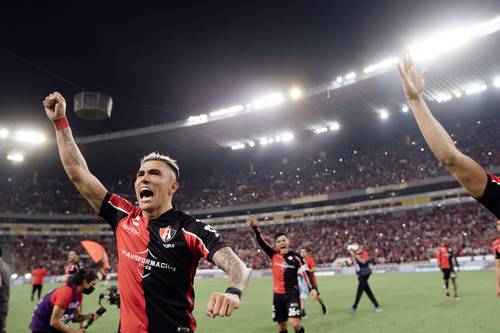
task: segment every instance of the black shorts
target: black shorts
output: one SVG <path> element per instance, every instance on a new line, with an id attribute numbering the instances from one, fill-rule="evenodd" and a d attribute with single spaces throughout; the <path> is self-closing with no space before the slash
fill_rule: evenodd
<path id="1" fill-rule="evenodd" d="M 443 279 L 450 279 L 450 277 L 454 279 L 455 277 L 456 279 L 456 273 L 453 269 L 449 269 L 449 268 L 447 269 L 441 269 L 441 270 L 443 274 Z"/>
<path id="2" fill-rule="evenodd" d="M 286 322 L 290 318 L 301 318 L 300 301 L 300 295 L 298 290 L 291 293 L 281 294 L 273 293 L 273 321 L 280 323 L 281 322 Z"/>

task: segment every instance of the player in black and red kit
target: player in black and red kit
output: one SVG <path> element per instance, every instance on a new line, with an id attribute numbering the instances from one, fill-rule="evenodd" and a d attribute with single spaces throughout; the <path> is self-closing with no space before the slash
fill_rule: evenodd
<path id="1" fill-rule="evenodd" d="M 273 280 L 273 320 L 278 323 L 280 333 L 287 332 L 287 320 L 293 328 L 296 333 L 303 333 L 305 330 L 301 323 L 300 294 L 299 296 L 298 274 L 303 274 L 309 288 L 311 297 L 316 300 L 317 294 L 317 287 L 313 280 L 310 272 L 302 257 L 297 253 L 289 249 L 289 242 L 288 238 L 285 234 L 280 233 L 275 236 L 275 242 L 276 248 L 272 247 L 262 238 L 255 219 L 250 219 L 248 222 L 249 226 L 253 228 L 259 245 L 272 260 Z"/>
<path id="2" fill-rule="evenodd" d="M 409 55 L 405 54 L 403 58 L 403 65 L 398 64 L 398 69 L 403 85 L 404 92 L 415 117 L 418 125 L 427 143 L 434 154 L 438 159 L 460 183 L 466 191 L 493 213 L 497 219 L 497 233 L 500 237 L 500 177 L 487 173 L 477 162 L 457 149 L 453 141 L 447 132 L 434 117 L 425 102 L 423 94 L 427 72 L 417 73 Z M 496 270 L 497 280 L 496 293 L 500 298 L 500 258 L 496 258 Z M 494 241 L 494 245 L 500 243 L 499 238 Z"/>
<path id="3" fill-rule="evenodd" d="M 65 113 L 66 104 L 62 95 L 56 92 L 48 96 L 43 103 L 48 118 L 52 121 L 56 130 L 56 139 L 62 164 L 69 178 L 95 211 L 109 223 L 114 231 L 118 255 L 118 278 L 121 297 L 121 333 L 193 332 L 197 326 L 192 314 L 194 303 L 193 283 L 198 262 L 202 257 L 212 262 L 229 274 L 229 288 L 223 293 L 213 293 L 209 300 L 206 311 L 207 317 L 228 316 L 240 306 L 240 298 L 248 283 L 249 271 L 245 265 L 223 241 L 212 227 L 177 209 L 172 206 L 172 198 L 179 186 L 179 169 L 175 161 L 168 157 L 157 153 L 149 154 L 142 159 L 135 183 L 135 190 L 139 207 L 116 195 L 108 192 L 104 186 L 89 170 L 73 138 Z"/>
<path id="4" fill-rule="evenodd" d="M 453 287 L 455 299 L 458 299 L 457 283 L 456 280 L 457 275 L 455 269 L 459 267 L 457 259 L 449 245 L 449 239 L 445 237 L 442 241 L 441 245 L 438 249 L 436 253 L 436 257 L 438 265 L 442 272 L 443 276 L 446 297 L 450 297 L 449 288 L 449 280 L 451 279 Z"/>
<path id="5" fill-rule="evenodd" d="M 79 252 L 75 249 L 71 249 L 68 253 L 68 257 L 66 267 L 65 265 L 65 270 L 66 282 L 68 283 L 70 277 L 75 275 L 79 271 L 83 269 L 83 265 L 80 260 Z"/>

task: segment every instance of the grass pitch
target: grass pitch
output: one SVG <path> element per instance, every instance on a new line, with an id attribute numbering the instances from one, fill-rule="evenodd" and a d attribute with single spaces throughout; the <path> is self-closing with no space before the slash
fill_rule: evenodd
<path id="1" fill-rule="evenodd" d="M 381 313 L 371 313 L 371 304 L 365 294 L 362 299 L 356 314 L 350 314 L 348 310 L 352 304 L 357 284 L 355 277 L 349 276 L 319 277 L 318 282 L 321 294 L 329 308 L 329 313 L 326 317 L 321 314 L 319 305 L 308 300 L 305 307 L 309 318 L 302 322 L 307 332 L 325 332 L 414 333 L 428 333 L 432 332 L 447 333 L 500 333 L 500 298 L 495 297 L 495 272 L 491 271 L 462 272 L 458 274 L 459 300 L 444 298 L 441 273 L 398 273 L 373 275 L 370 279 L 370 284 L 378 300 L 385 310 Z M 230 318 L 211 319 L 204 316 L 204 310 L 211 291 L 223 291 L 227 285 L 227 280 L 223 279 L 200 280 L 195 283 L 196 297 L 195 316 L 198 322 L 198 333 L 216 332 L 221 333 L 246 332 L 250 333 L 277 332 L 277 325 L 271 321 L 272 283 L 271 278 L 256 278 L 251 280 L 249 288 L 243 300 L 241 308 Z M 7 320 L 7 333 L 29 332 L 28 327 L 33 309 L 37 302 L 29 301 L 31 286 L 12 286 L 10 310 Z M 109 312 L 89 328 L 87 332 L 116 333 L 118 312 L 115 306 L 106 306 Z M 84 312 L 96 311 L 98 295 L 104 288 L 98 288 L 95 292 L 84 299 Z M 43 291 L 47 292 L 52 286 L 46 285 Z"/>

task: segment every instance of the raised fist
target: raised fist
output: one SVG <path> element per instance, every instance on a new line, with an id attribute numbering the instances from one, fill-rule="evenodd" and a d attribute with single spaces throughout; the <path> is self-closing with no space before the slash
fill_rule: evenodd
<path id="1" fill-rule="evenodd" d="M 65 117 L 66 113 L 66 102 L 63 96 L 58 92 L 53 92 L 44 99 L 43 104 L 47 117 L 53 122 L 58 119 Z"/>

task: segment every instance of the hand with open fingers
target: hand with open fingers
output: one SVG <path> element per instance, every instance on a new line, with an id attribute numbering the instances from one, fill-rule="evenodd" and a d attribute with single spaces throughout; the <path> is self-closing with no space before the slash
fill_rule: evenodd
<path id="1" fill-rule="evenodd" d="M 43 104 L 47 117 L 53 122 L 58 119 L 65 117 L 66 113 L 66 102 L 63 96 L 58 92 L 53 92 L 44 99 Z"/>
<path id="2" fill-rule="evenodd" d="M 258 227 L 257 226 L 257 219 L 253 217 L 250 217 L 247 221 L 247 225 L 252 228 Z"/>
<path id="3" fill-rule="evenodd" d="M 310 292 L 310 296 L 314 302 L 315 301 L 316 301 L 318 297 L 318 291 L 316 289 L 312 289 Z"/>
<path id="4" fill-rule="evenodd" d="M 426 77 L 429 72 L 425 69 L 419 74 L 414 67 L 412 60 L 409 54 L 403 54 L 403 64 L 397 64 L 397 68 L 403 84 L 403 89 L 406 96 L 408 100 L 415 100 L 421 97 L 425 84 Z"/>
<path id="5" fill-rule="evenodd" d="M 206 311 L 206 315 L 209 317 L 214 318 L 218 316 L 223 317 L 230 316 L 234 310 L 239 308 L 240 304 L 240 300 L 238 296 L 234 294 L 214 292 L 211 296 L 208 303 Z"/>

